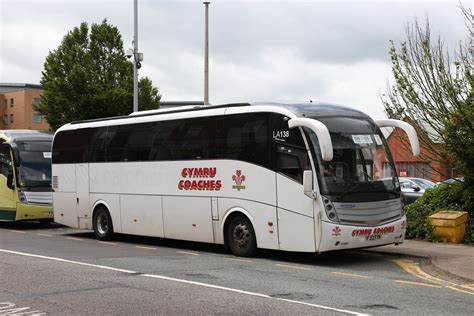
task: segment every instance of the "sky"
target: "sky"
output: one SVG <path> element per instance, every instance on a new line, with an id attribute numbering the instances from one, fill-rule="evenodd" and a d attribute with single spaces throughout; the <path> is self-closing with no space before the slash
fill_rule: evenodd
<path id="1" fill-rule="evenodd" d="M 385 117 L 380 95 L 387 90 L 387 85 L 393 82 L 389 53 L 391 39 L 397 47 L 405 38 L 406 24 L 417 20 L 424 24 L 429 17 L 433 37 L 441 36 L 450 51 L 466 39 L 467 33 L 464 19 L 457 0 L 393 0 L 351 1 L 347 0 L 307 1 L 242 1 L 212 0 L 209 7 L 210 103 L 215 104 L 234 102 L 260 102 L 264 101 L 309 100 L 341 104 L 358 109 L 376 118 Z M 121 32 L 125 48 L 131 48 L 133 36 L 133 0 L 0 0 L 0 83 L 40 83 L 46 55 L 57 48 L 66 33 L 84 21 L 90 24 L 99 23 L 105 18 Z M 204 6 L 201 0 L 138 0 L 138 49 L 145 54 L 139 76 L 148 76 L 158 88 L 163 101 L 203 100 L 204 82 Z M 464 6 L 472 6 L 472 2 L 463 0 Z"/>

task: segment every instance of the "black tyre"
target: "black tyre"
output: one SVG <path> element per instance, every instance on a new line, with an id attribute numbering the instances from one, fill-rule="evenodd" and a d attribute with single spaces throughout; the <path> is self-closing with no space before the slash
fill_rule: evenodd
<path id="1" fill-rule="evenodd" d="M 41 224 L 50 224 L 54 222 L 54 220 L 52 219 L 41 219 L 39 220 Z"/>
<path id="2" fill-rule="evenodd" d="M 110 215 L 107 209 L 103 207 L 99 207 L 95 212 L 93 218 L 93 229 L 96 237 L 100 240 L 110 240 L 113 235 L 113 229 L 112 220 Z"/>
<path id="3" fill-rule="evenodd" d="M 232 218 L 229 223 L 227 227 L 227 242 L 228 246 L 233 254 L 237 256 L 249 257 L 254 255 L 257 248 L 255 232 L 253 227 L 249 219 L 244 216 L 240 215 Z"/>

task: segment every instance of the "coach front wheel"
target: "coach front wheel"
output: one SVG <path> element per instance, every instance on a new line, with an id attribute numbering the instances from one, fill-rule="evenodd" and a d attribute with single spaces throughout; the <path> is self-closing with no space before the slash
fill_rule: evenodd
<path id="1" fill-rule="evenodd" d="M 99 207 L 94 213 L 93 222 L 93 229 L 96 237 L 100 240 L 110 240 L 113 235 L 113 229 L 112 220 L 110 215 L 107 209 L 103 207 Z"/>

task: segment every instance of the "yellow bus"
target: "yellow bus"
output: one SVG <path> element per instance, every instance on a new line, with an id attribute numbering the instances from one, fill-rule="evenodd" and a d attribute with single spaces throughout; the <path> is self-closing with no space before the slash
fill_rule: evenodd
<path id="1" fill-rule="evenodd" d="M 0 130 L 0 221 L 13 221 L 38 220 L 44 222 L 53 222 L 52 201 L 51 176 L 51 146 L 53 135 L 43 132 L 31 130 Z"/>

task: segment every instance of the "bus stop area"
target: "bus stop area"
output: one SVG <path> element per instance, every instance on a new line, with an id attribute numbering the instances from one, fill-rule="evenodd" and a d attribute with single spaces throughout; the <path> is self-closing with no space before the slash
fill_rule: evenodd
<path id="1" fill-rule="evenodd" d="M 427 259 L 434 269 L 436 271 L 447 274 L 451 277 L 457 278 L 474 286 L 474 245 L 466 245 L 443 243 L 434 243 L 416 240 L 405 240 L 403 244 L 397 245 L 390 245 L 365 249 L 364 251 L 386 255 L 400 256 L 422 258 Z"/>

